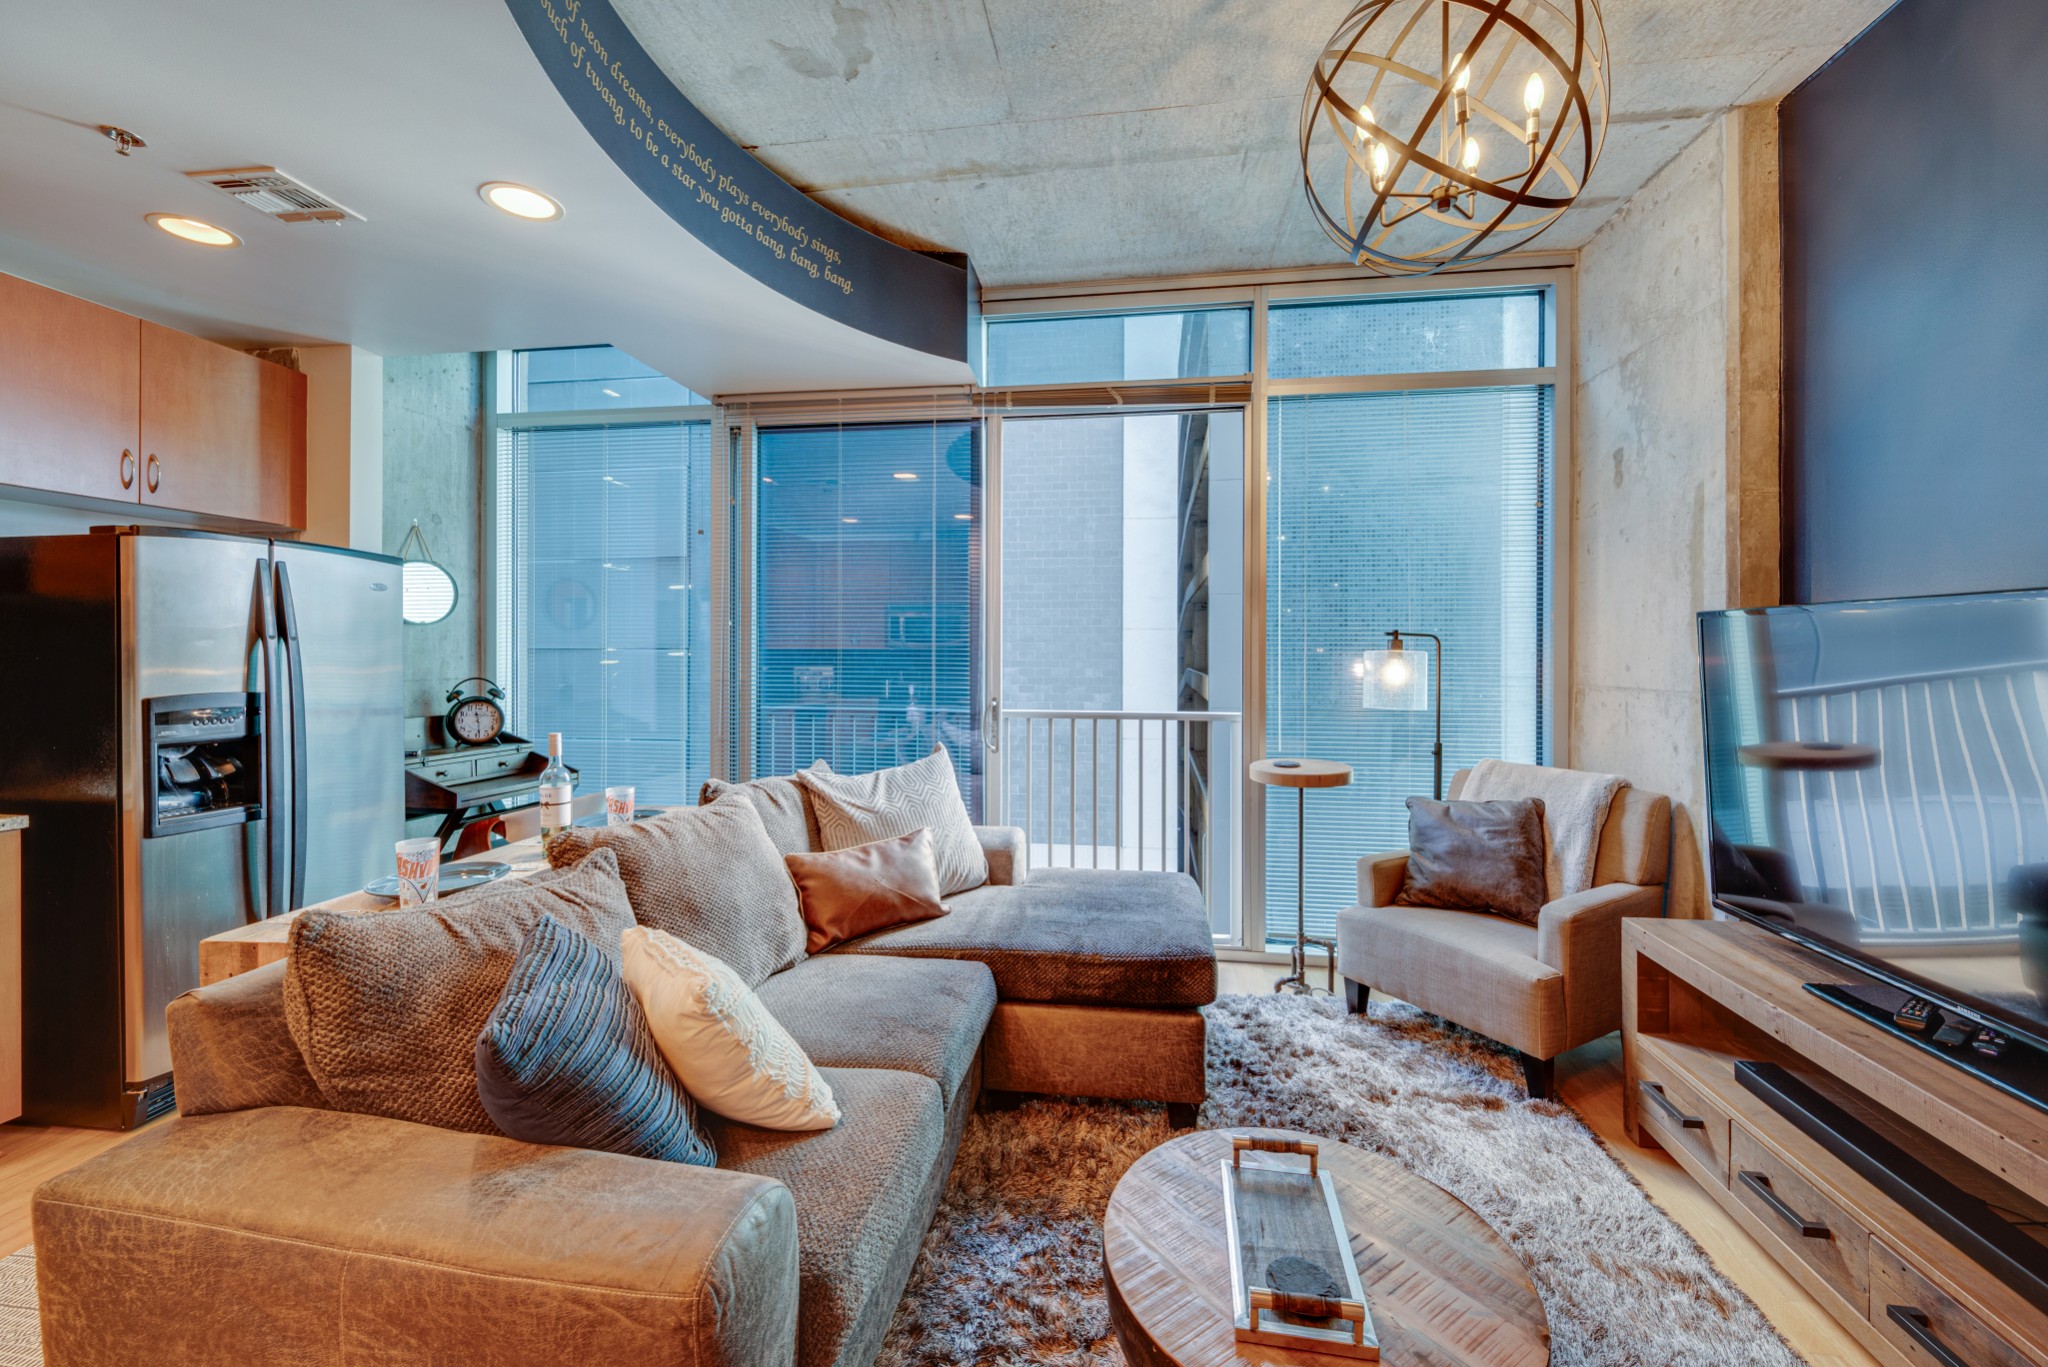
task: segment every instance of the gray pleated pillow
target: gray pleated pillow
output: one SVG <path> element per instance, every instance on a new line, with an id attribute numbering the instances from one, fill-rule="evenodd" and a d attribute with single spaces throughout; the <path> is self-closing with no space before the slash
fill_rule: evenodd
<path id="1" fill-rule="evenodd" d="M 729 964 L 752 987 L 803 959 L 806 933 L 794 887 L 755 807 L 741 795 L 730 795 L 707 806 L 671 808 L 654 817 L 622 827 L 570 827 L 550 838 L 545 848 L 549 861 L 558 868 L 572 866 L 595 851 L 608 850 L 615 856 L 637 923 L 667 932 Z"/>
<path id="2" fill-rule="evenodd" d="M 634 995 L 613 960 L 589 940 L 547 915 L 527 936 L 505 988 L 475 1046 L 475 1065 L 481 1102 L 501 1131 L 513 1139 L 708 1166 L 716 1165 L 716 1150 L 697 1124 L 693 1103 L 665 1062 Z"/>
<path id="3" fill-rule="evenodd" d="M 305 911 L 294 922 L 284 988 L 285 1021 L 323 1098 L 336 1109 L 479 1133 L 498 1133 L 479 1097 L 474 1059 L 477 1040 L 503 992 L 526 937 L 546 915 L 586 936 L 616 961 L 622 935 L 635 921 L 615 858 L 606 853 L 565 871 L 550 871 L 522 881 L 505 881 L 424 906 L 375 912 Z"/>
<path id="4" fill-rule="evenodd" d="M 812 796 L 825 851 L 837 851 L 907 835 L 921 828 L 929 829 L 942 895 L 949 895 L 982 886 L 989 878 L 988 861 L 966 810 L 950 756 L 940 745 L 929 756 L 912 763 L 856 777 L 812 770 L 796 776 Z"/>

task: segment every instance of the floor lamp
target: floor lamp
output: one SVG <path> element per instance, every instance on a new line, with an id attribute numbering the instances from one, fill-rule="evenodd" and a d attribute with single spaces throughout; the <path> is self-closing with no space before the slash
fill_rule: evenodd
<path id="1" fill-rule="evenodd" d="M 1433 748 L 1434 798 L 1441 802 L 1443 795 L 1442 639 L 1432 633 L 1411 631 L 1404 634 L 1433 642 L 1433 653 L 1406 649 L 1401 630 L 1388 631 L 1389 644 L 1385 649 L 1365 651 L 1356 671 L 1362 679 L 1362 707 L 1375 710 L 1419 711 L 1431 707 L 1431 682 L 1434 686 L 1435 736 Z"/>

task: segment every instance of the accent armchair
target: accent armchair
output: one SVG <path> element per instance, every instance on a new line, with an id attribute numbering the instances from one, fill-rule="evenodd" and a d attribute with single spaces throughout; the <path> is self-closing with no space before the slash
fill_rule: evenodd
<path id="1" fill-rule="evenodd" d="M 1358 903 L 1337 916 L 1337 963 L 1351 1011 L 1363 1013 L 1372 990 L 1403 1000 L 1518 1050 L 1531 1098 L 1546 1099 L 1553 1092 L 1555 1056 L 1618 1029 L 1621 1023 L 1622 918 L 1663 915 L 1669 866 L 1670 802 L 1663 796 L 1624 786 L 1613 800 L 1600 836 L 1593 888 L 1543 905 L 1536 927 L 1488 913 L 1395 904 L 1408 863 L 1406 851 L 1369 856 L 1358 863 Z M 1451 780 L 1450 797 L 1457 799 L 1470 771 L 1460 769 Z"/>

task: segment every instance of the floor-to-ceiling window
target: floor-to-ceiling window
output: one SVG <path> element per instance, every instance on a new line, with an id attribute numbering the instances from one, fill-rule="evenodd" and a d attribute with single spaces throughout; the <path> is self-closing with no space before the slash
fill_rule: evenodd
<path id="1" fill-rule="evenodd" d="M 971 813 L 982 811 L 980 623 L 981 608 L 980 425 L 972 421 L 768 426 L 758 429 L 754 466 L 755 562 L 753 573 L 753 768 L 756 773 L 788 773 L 822 759 L 842 772 L 857 773 L 919 759 L 941 743 L 948 749 Z"/>
<path id="2" fill-rule="evenodd" d="M 497 681 L 506 689 L 511 729 L 535 742 L 558 730 L 583 792 L 630 783 L 644 805 L 692 802 L 711 769 L 709 722 L 715 704 L 711 679 L 711 429 L 709 408 L 683 387 L 608 346 L 513 353 L 501 360 L 495 454 L 496 634 Z"/>
<path id="3" fill-rule="evenodd" d="M 1306 795 L 1306 918 L 1310 934 L 1332 934 L 1335 912 L 1353 900 L 1357 857 L 1406 844 L 1405 798 L 1434 790 L 1432 747 L 1441 720 L 1444 777 L 1487 756 L 1534 763 L 1545 758 L 1544 701 L 1553 390 L 1541 372 L 1545 332 L 1541 292 L 1291 303 L 1269 310 L 1268 367 L 1275 391 L 1267 404 L 1265 492 L 1265 753 L 1337 759 L 1354 767 L 1350 786 Z M 1267 940 L 1292 939 L 1296 890 L 1297 799 L 1277 788 L 1265 795 L 1265 899 Z M 1375 688 L 1389 631 L 1407 631 L 1408 660 L 1392 665 L 1425 682 L 1410 708 L 1388 708 Z M 1285 392 L 1289 381 L 1310 381 L 1320 392 Z"/>

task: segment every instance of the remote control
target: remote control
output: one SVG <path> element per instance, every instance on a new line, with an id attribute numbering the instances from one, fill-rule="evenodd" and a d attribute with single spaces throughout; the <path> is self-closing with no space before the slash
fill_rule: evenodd
<path id="1" fill-rule="evenodd" d="M 1988 1025 L 1978 1029 L 1971 1042 L 1971 1046 L 1974 1051 L 1988 1057 L 1998 1057 L 2008 1041 L 2005 1036 Z"/>
<path id="2" fill-rule="evenodd" d="M 1933 1012 L 1932 1003 L 1921 997 L 1911 997 L 1894 1014 L 1894 1021 L 1900 1028 L 1917 1033 L 1924 1032 L 1930 1025 Z"/>

